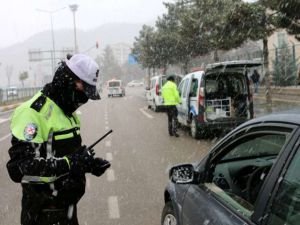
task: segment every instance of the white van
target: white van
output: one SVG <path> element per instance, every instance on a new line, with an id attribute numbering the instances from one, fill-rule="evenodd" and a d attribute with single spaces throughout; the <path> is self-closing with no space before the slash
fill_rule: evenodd
<path id="1" fill-rule="evenodd" d="M 125 96 L 125 89 L 122 84 L 122 81 L 120 80 L 114 80 L 116 79 L 107 81 L 107 85 L 108 97 L 119 96 Z"/>
<path id="2" fill-rule="evenodd" d="M 180 124 L 190 127 L 192 137 L 197 138 L 202 136 L 207 132 L 227 132 L 242 123 L 254 117 L 252 94 L 249 85 L 249 80 L 247 74 L 248 67 L 258 67 L 262 63 L 244 60 L 242 61 L 233 61 L 210 64 L 206 67 L 205 71 L 197 71 L 186 75 L 182 80 L 178 88 L 182 103 L 177 106 L 178 110 L 178 120 Z"/>
<path id="3" fill-rule="evenodd" d="M 148 108 L 151 108 L 156 112 L 163 108 L 164 104 L 163 103 L 163 99 L 161 95 L 161 89 L 162 87 L 165 83 L 169 75 L 159 75 L 152 77 L 150 80 L 150 87 L 146 89 L 146 95 L 148 106 Z M 183 76 L 181 75 L 171 75 L 175 77 L 175 81 L 177 85 L 179 84 Z"/>

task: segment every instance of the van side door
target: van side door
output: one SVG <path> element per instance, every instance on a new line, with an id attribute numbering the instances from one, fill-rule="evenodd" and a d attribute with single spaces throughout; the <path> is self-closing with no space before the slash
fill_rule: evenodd
<path id="1" fill-rule="evenodd" d="M 197 116 L 199 112 L 199 108 L 198 97 L 200 81 L 199 77 L 195 76 L 192 76 L 189 87 L 189 108 L 187 121 L 188 120 L 190 123 L 193 118 L 191 117 L 189 117 L 189 114 L 192 114 L 193 116 Z"/>
<path id="2" fill-rule="evenodd" d="M 182 104 L 179 104 L 176 106 L 178 111 L 178 117 L 177 115 L 178 121 L 179 123 L 183 124 L 183 120 L 182 113 L 183 112 L 182 108 Z M 178 89 L 179 95 L 182 101 L 182 96 L 184 84 L 184 80 L 182 80 L 178 86 Z"/>

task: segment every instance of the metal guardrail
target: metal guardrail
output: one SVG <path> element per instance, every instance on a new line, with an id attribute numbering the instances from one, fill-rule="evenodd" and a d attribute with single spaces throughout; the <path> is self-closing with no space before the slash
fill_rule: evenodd
<path id="1" fill-rule="evenodd" d="M 0 105 L 4 105 L 21 101 L 31 97 L 38 92 L 38 91 L 42 89 L 41 87 L 35 87 L 33 88 L 20 88 L 12 90 L 13 89 L 0 89 Z"/>

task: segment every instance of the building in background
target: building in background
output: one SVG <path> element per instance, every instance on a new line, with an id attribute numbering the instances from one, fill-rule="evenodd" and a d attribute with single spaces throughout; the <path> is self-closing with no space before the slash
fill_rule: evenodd
<path id="1" fill-rule="evenodd" d="M 120 66 L 128 62 L 128 55 L 131 54 L 131 45 L 124 43 L 119 43 L 111 45 L 112 50 L 115 58 Z"/>

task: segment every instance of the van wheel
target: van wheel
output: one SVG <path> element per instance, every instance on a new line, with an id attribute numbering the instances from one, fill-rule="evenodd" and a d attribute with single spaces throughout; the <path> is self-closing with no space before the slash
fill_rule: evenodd
<path id="1" fill-rule="evenodd" d="M 199 128 L 198 130 L 196 123 L 196 119 L 194 117 L 191 122 L 190 129 L 191 136 L 196 139 L 200 138 L 199 132 Z"/>

